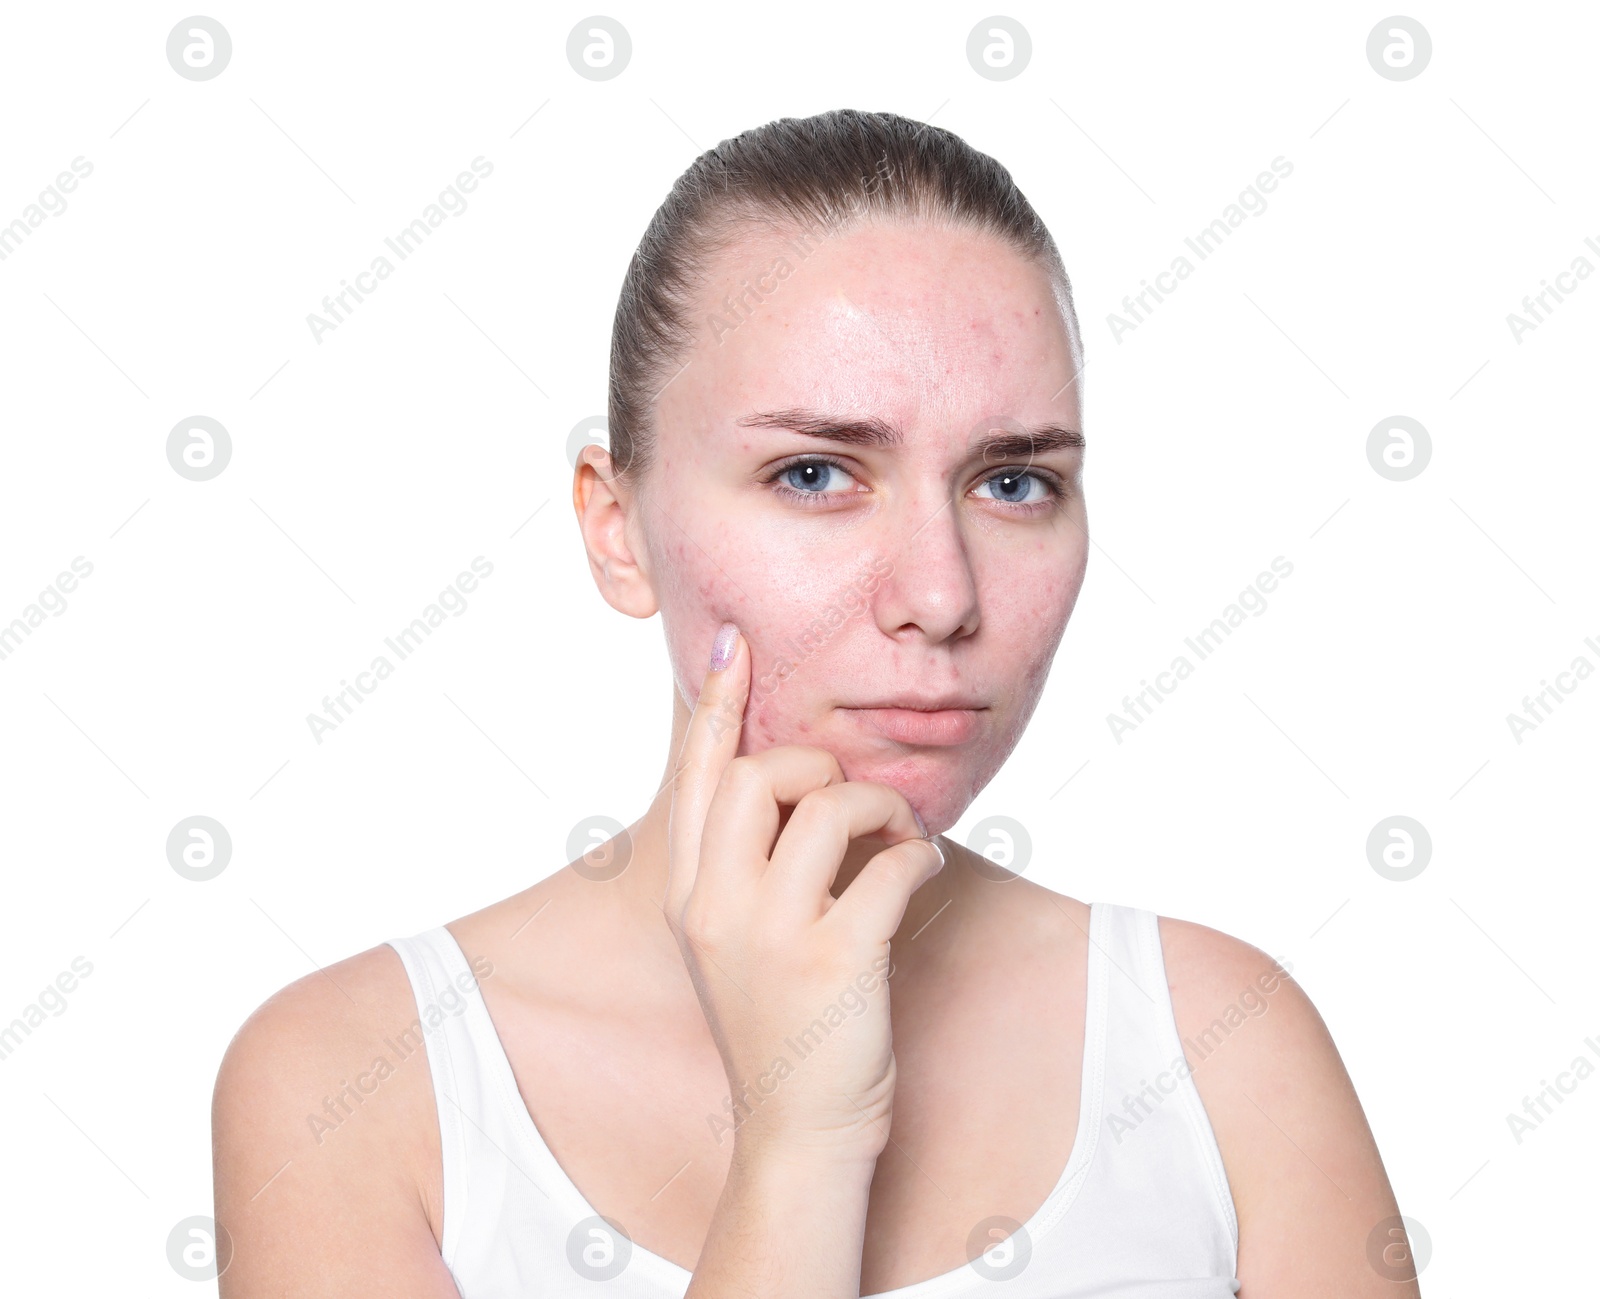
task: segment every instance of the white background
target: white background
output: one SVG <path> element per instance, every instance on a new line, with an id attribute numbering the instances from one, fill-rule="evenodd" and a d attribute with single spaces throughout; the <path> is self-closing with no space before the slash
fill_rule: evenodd
<path id="1" fill-rule="evenodd" d="M 593 813 L 631 822 L 658 786 L 672 689 L 659 630 L 606 607 L 589 579 L 569 505 L 568 431 L 604 408 L 609 332 L 622 272 L 650 215 L 697 152 L 768 119 L 844 106 L 897 111 L 953 130 L 1009 167 L 1059 240 L 1085 332 L 1091 568 L 1042 703 L 1018 750 L 952 835 L 993 814 L 1020 820 L 1034 841 L 1028 875 L 1061 891 L 1202 921 L 1286 959 L 1325 1017 L 1362 1098 L 1402 1207 L 1431 1237 L 1425 1294 L 1560 1293 L 1589 1280 L 1600 1076 L 1517 1143 L 1505 1117 L 1579 1056 L 1600 1057 L 1593 872 L 1598 676 L 1517 744 L 1505 718 L 1582 653 L 1597 667 L 1594 365 L 1600 278 L 1590 279 L 1518 343 L 1505 318 L 1600 236 L 1595 160 L 1597 12 L 1577 6 L 1413 8 L 1434 41 L 1430 66 L 1408 82 L 1381 78 L 1366 61 L 1373 6 L 1018 6 L 1005 11 L 1032 34 L 1032 63 L 1009 82 L 979 77 L 964 50 L 985 9 L 954 5 L 620 6 L 633 60 L 610 82 L 579 78 L 564 51 L 584 8 L 511 6 L 218 6 L 233 58 L 213 81 L 181 79 L 164 56 L 180 8 L 11 6 L 0 61 L 0 223 L 16 218 L 80 155 L 94 172 L 0 264 L 0 624 L 18 616 L 76 555 L 94 571 L 0 666 L 5 862 L 0 1025 L 82 955 L 94 970 L 1 1066 L 8 1292 L 195 1294 L 165 1260 L 172 1225 L 211 1208 L 209 1096 L 227 1039 L 263 998 L 316 967 L 482 907 L 563 866 L 571 827 Z M 478 554 L 495 565 L 468 605 L 319 746 L 305 720 Z M 1119 745 L 1105 719 L 1280 554 L 1295 565 L 1267 605 Z M 480 154 L 494 166 L 469 203 L 320 344 L 305 319 Z M 1279 155 L 1294 173 L 1146 322 L 1117 342 L 1106 318 Z M 196 813 L 227 826 L 234 856 L 211 882 L 181 879 L 165 858 L 167 832 Z M 228 428 L 233 459 L 208 483 L 184 480 L 166 462 L 168 431 L 196 413 Z M 1368 864 L 1367 833 L 1396 813 L 1426 825 L 1434 852 L 1422 875 L 1397 884 Z M 1423 474 L 1394 483 L 1367 463 L 1368 432 L 1396 413 L 1421 421 L 1434 449 Z"/>

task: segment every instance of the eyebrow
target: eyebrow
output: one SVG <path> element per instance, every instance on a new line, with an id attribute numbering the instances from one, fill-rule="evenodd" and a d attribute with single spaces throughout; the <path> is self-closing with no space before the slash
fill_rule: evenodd
<path id="1" fill-rule="evenodd" d="M 894 447 L 904 444 L 904 433 L 893 423 L 875 416 L 841 416 L 803 408 L 788 408 L 780 410 L 756 412 L 735 421 L 739 426 L 785 430 L 807 436 L 868 448 Z M 1012 421 L 1010 429 L 996 421 L 986 437 L 977 438 L 968 450 L 991 463 L 999 459 L 1021 458 L 1057 450 L 1083 450 L 1087 441 L 1081 431 L 1057 425 L 1025 426 Z"/>

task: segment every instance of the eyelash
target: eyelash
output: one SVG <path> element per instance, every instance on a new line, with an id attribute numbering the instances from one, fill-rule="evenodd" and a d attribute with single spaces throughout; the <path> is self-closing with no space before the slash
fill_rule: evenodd
<path id="1" fill-rule="evenodd" d="M 1035 478 L 1045 486 L 1050 495 L 1047 500 L 1021 503 L 998 502 L 1024 515 L 1055 508 L 1066 498 L 1066 491 L 1057 475 L 1041 469 L 1005 466 L 981 481 L 987 483 L 1006 478 L 1025 475 Z M 814 455 L 790 461 L 779 466 L 762 481 L 766 484 L 774 486 L 781 496 L 797 500 L 805 506 L 815 508 L 815 504 L 829 496 L 842 493 L 803 492 L 778 481 L 792 470 L 817 465 L 827 465 L 853 477 L 848 466 L 830 457 Z"/>

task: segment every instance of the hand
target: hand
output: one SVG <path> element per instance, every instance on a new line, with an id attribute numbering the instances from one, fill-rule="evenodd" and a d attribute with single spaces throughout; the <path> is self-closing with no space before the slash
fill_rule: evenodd
<path id="1" fill-rule="evenodd" d="M 750 651 L 740 635 L 725 669 L 708 670 L 679 757 L 669 817 L 669 866 L 665 909 L 729 1077 L 738 1144 L 812 1157 L 875 1160 L 887 1142 L 895 1081 L 889 1002 L 890 940 L 900 924 L 912 893 L 944 866 L 944 856 L 901 793 L 882 783 L 846 780 L 835 756 L 820 747 L 782 746 L 736 758 L 749 691 Z M 829 894 L 851 839 L 869 836 L 891 845 L 873 857 L 836 900 Z"/>

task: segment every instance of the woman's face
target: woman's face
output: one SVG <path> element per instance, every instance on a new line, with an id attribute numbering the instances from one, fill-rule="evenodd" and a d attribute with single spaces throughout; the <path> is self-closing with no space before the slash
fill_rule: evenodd
<path id="1" fill-rule="evenodd" d="M 692 708 L 718 625 L 735 621 L 752 650 L 751 692 L 739 753 L 796 743 L 830 749 L 849 779 L 882 781 L 901 791 L 935 834 L 950 828 L 1011 753 L 1036 705 L 1083 579 L 1087 556 L 1079 397 L 1072 340 L 1049 276 L 993 236 L 876 221 L 833 236 L 789 236 L 764 226 L 723 257 L 694 314 L 700 336 L 657 402 L 658 455 L 629 524 L 643 538 L 643 564 L 662 614 L 677 688 Z"/>

